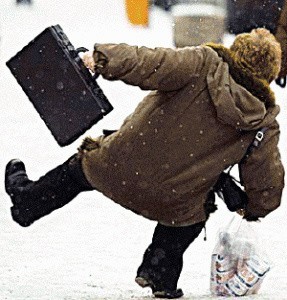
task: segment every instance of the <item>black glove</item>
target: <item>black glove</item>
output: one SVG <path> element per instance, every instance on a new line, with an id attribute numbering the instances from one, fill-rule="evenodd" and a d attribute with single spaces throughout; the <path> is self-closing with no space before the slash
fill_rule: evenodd
<path id="1" fill-rule="evenodd" d="M 275 81 L 276 84 L 283 88 L 286 86 L 286 76 L 284 77 L 278 77 Z"/>
<path id="2" fill-rule="evenodd" d="M 214 187 L 214 190 L 221 199 L 223 199 L 229 210 L 233 212 L 245 208 L 248 202 L 248 198 L 246 192 L 237 184 L 235 179 L 228 173 L 222 172 L 220 175 L 218 180 Z"/>
<path id="3" fill-rule="evenodd" d="M 243 219 L 247 220 L 245 221 L 251 221 L 249 222 L 254 221 L 259 221 L 259 217 L 253 216 L 251 214 L 245 213 L 243 217 Z"/>

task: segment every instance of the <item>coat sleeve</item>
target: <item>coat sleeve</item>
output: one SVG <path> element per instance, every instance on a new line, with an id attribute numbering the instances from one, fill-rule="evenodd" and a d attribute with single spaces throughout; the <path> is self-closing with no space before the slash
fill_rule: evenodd
<path id="1" fill-rule="evenodd" d="M 280 15 L 280 17 L 277 26 L 275 36 L 276 38 L 279 42 L 281 46 L 282 51 L 282 55 L 281 70 L 279 74 L 279 77 L 285 77 L 287 74 L 287 1 L 285 1 L 285 4 Z"/>
<path id="2" fill-rule="evenodd" d="M 138 86 L 144 90 L 150 90 L 171 91 L 179 89 L 188 83 L 193 77 L 199 77 L 201 69 L 204 63 L 205 51 L 203 47 L 189 47 L 180 49 L 158 48 L 152 49 L 145 47 L 130 46 L 126 44 L 96 44 L 94 50 L 94 56 L 95 64 L 100 66 L 96 71 L 102 75 L 105 79 L 112 80 L 121 80 L 126 83 L 131 85 Z M 98 64 L 98 60 L 105 63 Z"/>
<path id="3" fill-rule="evenodd" d="M 248 204 L 246 210 L 246 217 L 264 217 L 271 212 L 278 208 L 281 202 L 282 191 L 284 186 L 284 169 L 282 164 L 278 147 L 279 135 L 279 127 L 276 121 L 266 132 L 264 138 L 258 148 L 253 150 L 248 158 L 240 164 L 240 175 L 246 192 L 248 197 Z"/>

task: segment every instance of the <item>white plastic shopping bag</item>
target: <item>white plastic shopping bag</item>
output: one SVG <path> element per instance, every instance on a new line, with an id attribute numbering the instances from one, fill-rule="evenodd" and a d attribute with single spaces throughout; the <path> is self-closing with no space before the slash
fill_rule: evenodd
<path id="1" fill-rule="evenodd" d="M 222 296 L 244 296 L 257 293 L 261 285 L 263 280 L 270 269 L 271 264 L 266 254 L 260 246 L 255 232 L 252 227 L 253 222 L 248 222 L 239 216 L 234 216 L 226 227 L 219 230 L 215 247 L 212 254 L 211 263 L 211 267 L 210 290 L 213 295 Z"/>

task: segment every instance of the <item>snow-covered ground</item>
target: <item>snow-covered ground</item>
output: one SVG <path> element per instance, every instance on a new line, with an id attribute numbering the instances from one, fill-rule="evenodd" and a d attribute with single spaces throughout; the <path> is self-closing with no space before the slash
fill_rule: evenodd
<path id="1" fill-rule="evenodd" d="M 153 7 L 150 14 L 150 24 L 148 28 L 134 27 L 127 22 L 123 0 L 35 0 L 32 6 L 20 5 L 16 6 L 13 0 L 0 0 L 0 107 L 1 113 L 0 172 L 0 299 L 17 300 L 51 300 L 148 299 L 152 296 L 150 290 L 138 287 L 134 282 L 136 270 L 141 261 L 143 253 L 151 239 L 155 223 L 140 217 L 122 208 L 95 191 L 82 194 L 70 204 L 37 222 L 28 228 L 22 228 L 12 221 L 10 214 L 10 201 L 4 190 L 4 171 L 6 163 L 12 158 L 18 157 L 24 160 L 30 177 L 36 179 L 74 153 L 80 142 L 80 139 L 68 147 L 60 148 L 55 141 L 4 63 L 45 28 L 51 25 L 60 24 L 74 45 L 92 49 L 94 43 L 113 42 L 123 42 L 151 47 L 162 46 L 173 46 L 172 31 L 172 21 L 170 15 L 157 7 Z M 287 226 L 285 192 L 283 196 L 282 206 L 256 226 L 266 250 L 274 263 L 274 267 L 265 280 L 259 294 L 243 299 L 287 299 L 287 246 L 286 230 Z M 232 216 L 220 201 L 219 210 L 211 218 L 207 225 L 207 242 L 202 233 L 186 252 L 183 270 L 179 285 L 185 292 L 184 299 L 216 299 L 210 295 L 209 288 L 210 256 L 213 248 L 218 227 L 227 223 Z M 120 125 L 124 117 L 130 113 L 146 93 L 134 87 L 127 86 L 119 82 L 109 82 L 99 79 L 99 84 L 116 109 L 86 133 L 95 136 L 99 135 L 103 128 L 115 129 Z M 278 101 L 282 108 L 279 119 L 282 133 L 280 145 L 283 161 L 286 165 L 286 134 L 287 91 L 273 85 Z"/>

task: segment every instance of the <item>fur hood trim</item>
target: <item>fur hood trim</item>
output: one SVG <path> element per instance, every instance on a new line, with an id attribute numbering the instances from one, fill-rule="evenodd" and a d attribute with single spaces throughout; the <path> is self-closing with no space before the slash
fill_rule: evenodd
<path id="1" fill-rule="evenodd" d="M 269 83 L 265 80 L 256 77 L 248 65 L 244 60 L 239 60 L 234 53 L 234 52 L 227 48 L 222 45 L 213 43 L 208 43 L 204 45 L 213 49 L 223 60 L 225 62 L 229 65 L 230 73 L 233 79 L 239 84 L 245 88 L 253 95 L 265 104 L 266 108 L 273 107 L 275 106 L 275 96 L 273 92 L 270 88 Z"/>

